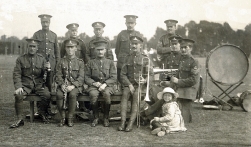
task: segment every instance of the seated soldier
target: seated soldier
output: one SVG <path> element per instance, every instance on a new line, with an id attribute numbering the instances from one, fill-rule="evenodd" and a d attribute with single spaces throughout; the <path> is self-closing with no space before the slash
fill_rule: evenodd
<path id="1" fill-rule="evenodd" d="M 59 124 L 59 128 L 60 127 L 64 126 L 65 122 L 66 112 L 66 102 L 68 102 L 68 126 L 71 127 L 73 126 L 73 116 L 75 111 L 76 105 L 76 99 L 78 95 L 78 94 L 82 92 L 82 87 L 84 83 L 84 64 L 83 60 L 76 57 L 75 53 L 77 49 L 78 41 L 74 39 L 69 39 L 65 41 L 65 44 L 66 56 L 61 59 L 56 68 L 56 82 L 59 86 L 56 93 L 57 97 L 57 106 L 59 110 L 61 116 L 61 120 Z"/>
<path id="2" fill-rule="evenodd" d="M 117 75 L 115 66 L 113 60 L 107 59 L 106 59 L 105 55 L 106 51 L 106 47 L 107 43 L 106 40 L 100 40 L 95 42 L 94 41 L 96 56 L 96 58 L 89 61 L 86 67 L 85 80 L 86 84 L 90 87 L 86 90 L 89 94 L 91 101 L 91 106 L 93 111 L 94 119 L 92 123 L 92 127 L 95 127 L 98 123 L 99 119 L 98 106 L 97 100 L 100 93 L 102 94 L 104 99 L 105 99 L 104 112 L 104 126 L 107 127 L 109 126 L 109 118 L 108 120 L 111 102 L 110 96 L 114 93 L 114 91 L 113 87 L 116 83 L 117 79 Z"/>
<path id="3" fill-rule="evenodd" d="M 44 75 L 46 69 L 50 68 L 50 63 L 46 62 L 45 58 L 41 55 L 37 53 L 39 40 L 31 39 L 25 39 L 28 43 L 28 54 L 21 55 L 21 56 L 17 58 L 16 63 L 13 74 L 13 78 L 15 89 L 15 108 L 18 121 L 10 126 L 10 128 L 16 128 L 24 125 L 23 116 L 23 100 L 27 94 L 34 93 L 38 95 L 42 98 L 42 101 L 40 102 L 39 113 L 42 117 L 44 122 L 47 123 L 49 122 L 47 117 L 46 116 L 47 107 L 48 107 L 50 100 L 50 93 L 48 87 L 45 87 L 45 83 L 44 85 L 45 80 L 43 79 Z"/>
<path id="4" fill-rule="evenodd" d="M 124 86 L 123 93 L 121 99 L 121 124 L 118 128 L 119 131 L 125 131 L 127 132 L 132 131 L 132 126 L 135 121 L 137 113 L 138 106 L 137 104 L 138 100 L 139 82 L 142 86 L 141 87 L 141 91 L 145 91 L 146 89 L 147 75 L 148 71 L 147 70 L 148 60 L 144 60 L 142 63 L 142 59 L 146 57 L 147 59 L 147 57 L 142 51 L 143 39 L 139 36 L 131 36 L 130 38 L 132 51 L 127 57 L 127 59 L 121 70 L 121 81 Z M 130 119 L 128 124 L 126 128 L 125 127 L 126 116 L 127 110 L 127 105 L 129 98 L 132 94 L 132 108 Z M 151 67 L 150 70 L 150 75 L 149 79 L 151 80 L 149 82 L 150 84 L 153 78 L 153 72 Z M 142 75 L 139 74 L 142 73 Z M 144 68 L 141 67 L 143 66 Z M 141 76 L 140 78 L 138 77 Z"/>

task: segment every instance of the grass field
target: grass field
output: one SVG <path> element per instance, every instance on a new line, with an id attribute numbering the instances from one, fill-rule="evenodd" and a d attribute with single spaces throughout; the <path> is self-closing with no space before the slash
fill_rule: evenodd
<path id="1" fill-rule="evenodd" d="M 111 122 L 110 128 L 106 128 L 101 125 L 94 128 L 91 127 L 89 121 L 76 121 L 75 126 L 71 128 L 67 127 L 58 128 L 56 123 L 44 124 L 38 120 L 31 124 L 27 118 L 25 121 L 25 126 L 17 129 L 9 129 L 9 127 L 15 120 L 14 100 L 13 93 L 14 89 L 12 77 L 13 68 L 15 64 L 15 60 L 18 56 L 0 56 L 0 136 L 0 146 L 8 147 L 9 146 L 37 146 L 35 147 L 49 146 L 53 147 L 58 146 L 120 146 L 187 146 L 195 147 L 210 146 L 230 146 L 234 147 L 239 146 L 251 146 L 251 113 L 245 112 L 239 107 L 234 107 L 234 109 L 230 111 L 208 110 L 203 109 L 201 104 L 194 103 L 193 120 L 191 124 L 186 125 L 188 131 L 182 133 L 165 135 L 164 137 L 158 137 L 150 134 L 150 130 L 148 126 L 142 126 L 139 128 L 134 127 L 133 131 L 129 133 L 122 132 L 118 132 L 117 128 L 120 122 L 116 121 Z M 216 95 L 220 92 L 208 79 L 206 93 L 204 97 L 207 101 L 211 99 L 210 93 Z M 232 97 L 237 93 L 251 88 L 251 80 L 249 75 L 244 80 L 244 85 L 242 85 L 232 93 Z M 199 60 L 202 67 L 201 73 L 205 81 L 205 58 L 200 58 Z M 25 102 L 25 113 L 28 114 L 29 110 L 29 106 L 27 102 Z M 112 113 L 115 113 L 120 106 L 116 105 L 112 107 Z"/>

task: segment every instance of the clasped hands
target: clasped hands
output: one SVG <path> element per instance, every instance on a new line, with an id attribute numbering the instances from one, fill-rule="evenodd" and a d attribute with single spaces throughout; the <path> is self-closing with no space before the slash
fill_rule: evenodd
<path id="1" fill-rule="evenodd" d="M 64 84 L 62 85 L 61 86 L 61 90 L 64 92 L 68 92 L 72 91 L 75 87 L 74 85 L 67 86 Z"/>
<path id="2" fill-rule="evenodd" d="M 107 86 L 107 84 L 106 83 L 102 84 L 99 82 L 95 82 L 94 81 L 93 86 L 97 87 L 99 91 L 103 91 Z"/>

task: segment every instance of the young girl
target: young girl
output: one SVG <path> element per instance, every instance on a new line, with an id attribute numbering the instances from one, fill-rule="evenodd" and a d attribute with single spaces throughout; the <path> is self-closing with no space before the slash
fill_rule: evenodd
<path id="1" fill-rule="evenodd" d="M 178 93 L 175 93 L 175 92 L 172 88 L 168 87 L 166 87 L 163 91 L 158 93 L 157 96 L 158 99 L 163 99 L 165 102 L 162 107 L 162 117 L 154 117 L 154 118 L 150 123 L 150 128 L 152 129 L 151 133 L 155 135 L 155 134 L 159 136 L 163 136 L 167 133 L 180 132 L 185 131 L 187 130 L 184 125 L 184 121 L 180 110 L 178 105 L 176 101 L 177 96 L 178 98 Z"/>

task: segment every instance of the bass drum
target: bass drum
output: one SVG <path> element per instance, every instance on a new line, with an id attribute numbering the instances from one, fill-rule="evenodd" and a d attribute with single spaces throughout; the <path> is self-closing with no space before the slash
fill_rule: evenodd
<path id="1" fill-rule="evenodd" d="M 240 104 L 244 111 L 249 112 L 251 111 L 251 90 L 246 90 L 248 91 L 245 91 L 241 94 L 240 99 Z"/>
<path id="2" fill-rule="evenodd" d="M 212 79 L 214 81 L 222 85 L 233 85 L 239 83 L 244 79 L 247 74 L 249 68 L 249 64 L 248 59 L 246 55 L 239 47 L 233 45 L 227 44 L 229 45 L 224 45 L 216 47 L 216 48 L 209 52 L 209 55 L 207 56 L 206 65 L 206 69 L 208 74 Z"/>

